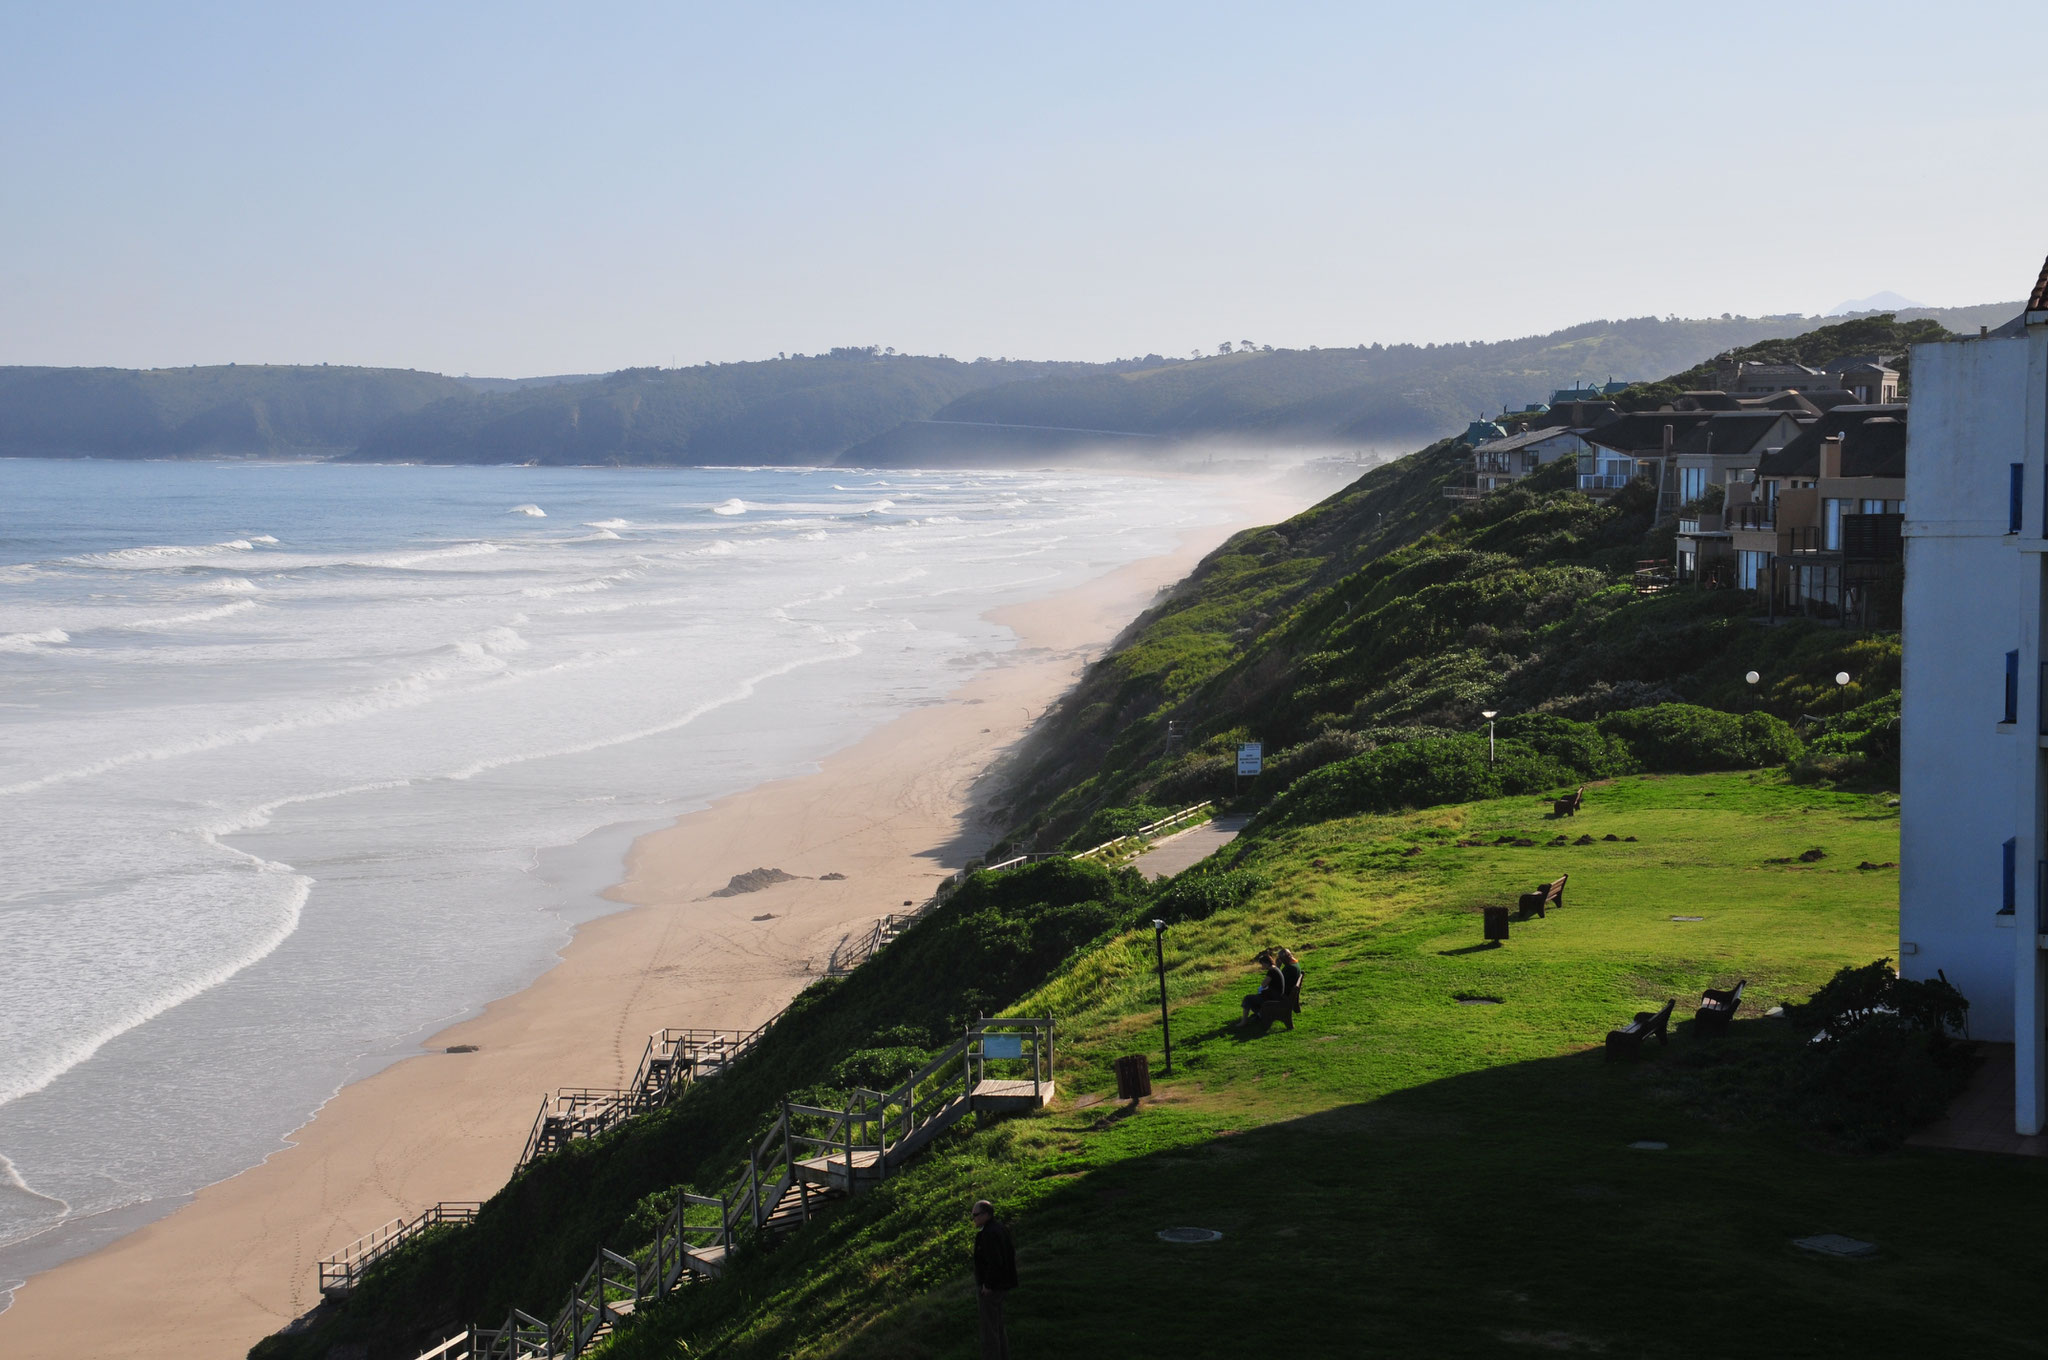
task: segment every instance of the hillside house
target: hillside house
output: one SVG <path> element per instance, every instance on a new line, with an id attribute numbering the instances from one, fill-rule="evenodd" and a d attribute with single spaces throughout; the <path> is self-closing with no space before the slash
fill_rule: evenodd
<path id="1" fill-rule="evenodd" d="M 1722 513 L 1734 562 L 1734 585 L 1764 595 L 1772 610 L 1889 624 L 1898 608 L 1903 553 L 1901 530 L 1905 494 L 1906 407 L 1893 405 L 1839 407 L 1811 423 L 1782 448 L 1762 454 L 1752 477 L 1730 483 Z"/>
<path id="2" fill-rule="evenodd" d="M 2011 1052 L 2015 1133 L 2040 1134 L 2048 1117 L 2048 828 L 2048 615 L 2048 403 L 2048 266 L 2044 268 L 2021 317 L 1988 335 L 1917 345 L 1911 352 L 1915 408 L 1905 472 L 1905 575 L 1901 769 L 1900 968 L 1909 978 L 1944 976 L 1968 998 L 1970 1037 L 2013 1049 L 1993 1048 L 1987 1061 L 2001 1066 Z"/>
<path id="3" fill-rule="evenodd" d="M 1446 488 L 1445 494 L 1457 499 L 1474 499 L 1511 484 L 1542 466 L 1564 457 L 1578 457 L 1587 447 L 1582 434 L 1572 429 L 1543 428 L 1526 431 L 1479 445 L 1473 451 L 1473 474 L 1470 481 Z"/>

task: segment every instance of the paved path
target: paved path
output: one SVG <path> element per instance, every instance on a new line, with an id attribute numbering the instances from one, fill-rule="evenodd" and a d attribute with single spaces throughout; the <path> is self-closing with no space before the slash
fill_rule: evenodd
<path id="1" fill-rule="evenodd" d="M 1202 860 L 1235 838 L 1251 818 L 1242 814 L 1217 817 L 1201 825 L 1158 841 L 1133 861 L 1133 865 L 1147 878 L 1170 877 Z"/>

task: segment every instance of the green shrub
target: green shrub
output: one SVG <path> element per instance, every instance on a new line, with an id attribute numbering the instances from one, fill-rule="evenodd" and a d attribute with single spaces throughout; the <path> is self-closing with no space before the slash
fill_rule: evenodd
<path id="1" fill-rule="evenodd" d="M 1484 799 L 1557 787 L 1579 779 L 1577 771 L 1519 742 L 1497 741 L 1491 761 L 1484 736 L 1460 736 L 1397 743 L 1314 770 L 1290 787 L 1262 817 L 1280 825 L 1328 820 L 1337 817 Z"/>
<path id="2" fill-rule="evenodd" d="M 1835 1137 L 1873 1150 L 1894 1145 L 1911 1130 L 1940 1116 L 1966 1083 L 1972 1060 L 1968 1048 L 1956 1041 L 1966 1024 L 1969 1001 L 1943 978 L 1916 980 L 1900 978 L 1886 958 L 1861 967 L 1843 968 L 1807 1001 L 1785 1007 L 1795 1024 L 1818 1028 L 1818 1042 L 1808 1045 L 1800 1094 L 1814 1122 Z"/>
<path id="3" fill-rule="evenodd" d="M 1609 714 L 1598 722 L 1599 730 L 1625 740 L 1643 769 L 1669 773 L 1689 773 L 1758 768 L 1789 763 L 1800 756 L 1803 746 L 1787 724 L 1772 715 L 1761 713 L 1736 715 L 1682 703 L 1667 703 Z"/>
<path id="4" fill-rule="evenodd" d="M 1635 755 L 1626 742 L 1590 723 L 1582 723 L 1544 712 L 1510 715 L 1496 723 L 1496 736 L 1525 745 L 1590 779 L 1609 778 L 1634 772 L 1640 767 Z"/>
<path id="5" fill-rule="evenodd" d="M 1098 811 L 1077 831 L 1066 840 L 1065 848 L 1076 851 L 1087 850 L 1121 837 L 1133 834 L 1141 827 L 1170 815 L 1177 810 L 1148 804 L 1140 804 L 1132 807 L 1109 808 Z"/>
<path id="6" fill-rule="evenodd" d="M 1152 917 L 1173 924 L 1204 919 L 1218 912 L 1243 905 L 1258 890 L 1267 884 L 1263 876 L 1244 870 L 1232 870 L 1227 872 L 1185 873 L 1174 879 L 1151 909 Z"/>

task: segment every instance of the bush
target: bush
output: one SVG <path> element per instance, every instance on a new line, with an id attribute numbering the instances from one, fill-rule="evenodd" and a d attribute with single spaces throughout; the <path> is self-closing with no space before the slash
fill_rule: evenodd
<path id="1" fill-rule="evenodd" d="M 1806 1002 L 1787 1006 L 1787 1013 L 1796 1023 L 1818 1027 L 1820 1042 L 1808 1046 L 1801 1095 L 1812 1120 L 1832 1135 L 1873 1150 L 1895 1144 L 1916 1127 L 1938 1118 L 1966 1083 L 1972 1058 L 1967 1047 L 1955 1041 L 1966 1022 L 1968 1002 L 1946 979 L 1900 979 L 1887 958 L 1862 967 L 1842 969 Z"/>
<path id="2" fill-rule="evenodd" d="M 1669 703 L 1614 713 L 1597 722 L 1600 730 L 1625 740 L 1644 769 L 1675 774 L 1758 768 L 1789 763 L 1800 756 L 1803 746 L 1787 724 L 1770 714 L 1752 713 L 1740 716 L 1687 704 Z"/>
<path id="3" fill-rule="evenodd" d="M 1607 778 L 1635 772 L 1639 765 L 1634 753 L 1624 741 L 1593 724 L 1578 722 L 1548 713 L 1524 713 L 1503 718 L 1496 724 L 1496 736 L 1523 744 L 1588 778 Z"/>
<path id="4" fill-rule="evenodd" d="M 1217 873 L 1189 873 L 1180 875 L 1167 888 L 1152 908 L 1152 917 L 1171 924 L 1205 919 L 1217 912 L 1242 906 L 1258 890 L 1266 885 L 1266 879 L 1245 869 Z"/>
<path id="5" fill-rule="evenodd" d="M 1317 769 L 1290 786 L 1262 817 L 1280 825 L 1326 820 L 1338 817 L 1477 800 L 1562 786 L 1577 781 L 1579 772 L 1520 742 L 1497 741 L 1491 762 L 1486 737 L 1462 736 L 1397 743 Z"/>
<path id="6" fill-rule="evenodd" d="M 1066 841 L 1065 848 L 1076 851 L 1087 850 L 1124 836 L 1131 835 L 1143 826 L 1171 815 L 1176 809 L 1142 804 L 1130 807 L 1102 809 L 1096 813 Z"/>

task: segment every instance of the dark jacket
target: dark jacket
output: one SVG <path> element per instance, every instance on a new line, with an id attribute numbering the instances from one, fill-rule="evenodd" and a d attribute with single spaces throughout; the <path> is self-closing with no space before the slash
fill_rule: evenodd
<path id="1" fill-rule="evenodd" d="M 1291 964 L 1281 965 L 1282 982 L 1280 995 L 1284 996 L 1298 989 L 1302 971 L 1297 965 Z"/>
<path id="2" fill-rule="evenodd" d="M 1018 1283 L 1014 1247 L 1008 1228 L 993 1219 L 978 1230 L 973 1252 L 975 1278 L 978 1286 L 1004 1291 L 1016 1288 Z"/>
<path id="3" fill-rule="evenodd" d="M 1269 965 L 1260 989 L 1261 995 L 1277 1000 L 1284 997 L 1286 992 L 1286 980 L 1279 965 Z"/>

